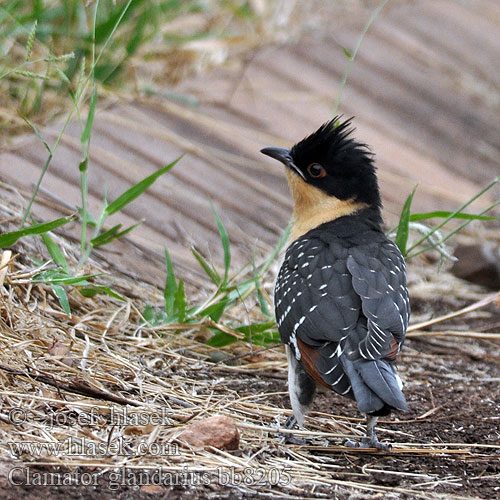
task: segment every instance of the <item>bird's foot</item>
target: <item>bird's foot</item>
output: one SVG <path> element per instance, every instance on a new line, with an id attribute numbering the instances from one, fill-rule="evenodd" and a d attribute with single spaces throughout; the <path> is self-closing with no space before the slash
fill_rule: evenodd
<path id="1" fill-rule="evenodd" d="M 284 428 L 287 429 L 293 429 L 295 426 L 297 422 L 296 416 L 292 415 L 285 421 Z"/>
<path id="2" fill-rule="evenodd" d="M 307 445 L 308 443 L 306 440 L 295 437 L 292 434 L 288 433 L 277 432 L 276 435 L 280 440 L 281 444 L 286 444 Z M 283 427 L 285 429 L 290 430 L 294 428 L 297 422 L 296 418 L 293 415 L 288 418 Z"/>
<path id="3" fill-rule="evenodd" d="M 280 443 L 283 444 L 291 444 L 303 446 L 310 444 L 307 440 L 295 437 L 293 435 L 286 433 L 277 433 L 277 435 L 280 439 Z"/>
<path id="4" fill-rule="evenodd" d="M 392 445 L 388 443 L 383 443 L 378 440 L 378 438 L 368 437 L 363 437 L 361 442 L 348 439 L 344 442 L 344 446 L 348 447 L 357 448 L 373 448 L 385 451 L 392 451 Z"/>

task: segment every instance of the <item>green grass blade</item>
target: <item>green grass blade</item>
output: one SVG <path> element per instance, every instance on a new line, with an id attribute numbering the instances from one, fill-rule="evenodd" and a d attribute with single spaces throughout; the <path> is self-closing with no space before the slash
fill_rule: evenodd
<path id="1" fill-rule="evenodd" d="M 47 152 L 51 155 L 52 151 L 50 147 L 41 134 L 37 127 L 26 117 L 22 116 L 21 118 L 23 119 L 26 124 L 30 127 L 37 138 L 43 145 Z"/>
<path id="2" fill-rule="evenodd" d="M 149 323 L 153 323 L 155 315 L 155 310 L 151 304 L 147 304 L 141 314 L 144 320 Z"/>
<path id="3" fill-rule="evenodd" d="M 53 284 L 51 287 L 61 306 L 65 313 L 70 317 L 71 317 L 71 311 L 69 303 L 69 300 L 65 290 L 64 289 L 61 285 Z"/>
<path id="4" fill-rule="evenodd" d="M 71 82 L 70 80 L 65 73 L 61 70 L 57 64 L 55 66 L 54 64 L 54 69 L 62 81 L 69 86 L 70 84 L 71 86 Z"/>
<path id="5" fill-rule="evenodd" d="M 413 222 L 435 218 L 445 218 L 473 220 L 492 221 L 500 220 L 500 217 L 499 217 L 471 214 L 461 212 L 441 211 L 433 211 L 435 212 L 418 213 L 410 215 L 410 221 Z"/>
<path id="6" fill-rule="evenodd" d="M 77 210 L 80 217 L 82 219 L 85 217 L 87 221 L 87 225 L 92 227 L 95 228 L 97 224 L 97 222 L 90 212 L 87 211 L 89 210 L 85 210 L 81 207 L 77 207 Z"/>
<path id="7" fill-rule="evenodd" d="M 132 56 L 143 43 L 145 38 L 144 34 L 144 30 L 148 23 L 148 15 L 151 14 L 147 11 L 144 11 L 139 18 L 134 30 L 134 34 L 127 44 L 126 49 L 128 56 Z"/>
<path id="8" fill-rule="evenodd" d="M 207 340 L 206 344 L 213 347 L 223 347 L 234 343 L 238 341 L 238 339 L 231 335 L 223 332 L 216 332 L 211 338 Z"/>
<path id="9" fill-rule="evenodd" d="M 151 175 L 147 177 L 123 193 L 106 207 L 106 213 L 108 216 L 113 214 L 120 210 L 134 200 L 150 187 L 159 177 L 169 171 L 183 156 L 179 156 L 176 160 L 161 168 Z"/>
<path id="10" fill-rule="evenodd" d="M 177 321 L 180 323 L 184 323 L 186 318 L 187 302 L 184 287 L 183 280 L 179 279 L 177 290 L 174 297 L 174 311 L 177 317 Z"/>
<path id="11" fill-rule="evenodd" d="M 256 324 L 243 325 L 235 329 L 237 331 L 246 335 L 247 335 L 252 332 L 254 333 L 261 332 L 265 331 L 274 327 L 275 325 L 274 320 L 273 322 L 265 321 L 267 322 L 255 323 Z"/>
<path id="12" fill-rule="evenodd" d="M 60 274 L 51 276 L 47 273 L 41 273 L 33 278 L 33 283 L 42 283 L 50 285 L 56 284 L 75 285 L 89 285 L 88 279 L 90 279 L 99 276 L 98 274 L 89 275 L 74 277 Z"/>
<path id="13" fill-rule="evenodd" d="M 94 298 L 97 294 L 98 296 L 99 291 L 97 288 L 91 287 L 79 287 L 78 290 L 80 294 L 87 298 Z"/>
<path id="14" fill-rule="evenodd" d="M 228 305 L 232 302 L 228 296 L 224 297 L 216 303 L 209 306 L 195 315 L 201 318 L 206 316 L 210 317 L 213 321 L 218 322 Z"/>
<path id="15" fill-rule="evenodd" d="M 124 231 L 119 231 L 122 225 L 123 224 L 118 224 L 109 230 L 101 234 L 97 237 L 91 240 L 91 244 L 95 247 L 102 246 L 122 237 L 129 233 L 143 222 L 143 219 L 123 230 Z"/>
<path id="16" fill-rule="evenodd" d="M 258 279 L 256 282 L 256 288 L 258 299 L 260 309 L 263 314 L 268 317 L 272 317 L 272 315 L 268 307 L 267 301 L 266 300 L 260 288 L 260 285 Z"/>
<path id="17" fill-rule="evenodd" d="M 119 15 L 114 22 L 112 29 L 107 33 L 103 36 L 107 35 L 106 39 L 102 47 L 97 56 L 97 58 L 93 54 L 93 61 L 90 74 L 94 75 L 93 74 L 99 62 L 106 50 L 108 45 L 111 41 L 113 37 L 116 30 L 117 30 L 130 7 L 133 0 L 128 0 L 127 4 L 124 7 Z M 94 23 L 94 38 L 96 38 L 106 31 L 100 26 L 96 27 L 95 21 Z M 96 7 L 96 15 L 97 13 L 97 5 Z M 95 43 L 94 45 L 94 51 L 95 49 Z"/>
<path id="18" fill-rule="evenodd" d="M 6 233 L 0 235 L 0 248 L 11 246 L 22 237 L 42 234 L 69 223 L 75 220 L 75 216 L 66 217 L 57 219 L 50 222 L 37 224 L 25 227 L 23 229 Z"/>
<path id="19" fill-rule="evenodd" d="M 223 289 L 227 286 L 228 280 L 229 271 L 231 260 L 230 242 L 228 234 L 219 216 L 216 211 L 214 206 L 211 201 L 211 207 L 215 218 L 221 241 L 223 249 L 224 257 L 224 275 L 222 283 L 222 287 Z"/>
<path id="20" fill-rule="evenodd" d="M 244 325 L 235 329 L 235 331 L 245 334 L 245 341 L 255 345 L 266 346 L 266 347 L 280 342 L 279 333 L 273 329 L 276 323 L 272 322 L 266 322 L 260 323 Z M 216 332 L 207 342 L 207 344 L 213 347 L 223 347 L 234 343 L 238 341 L 235 337 L 223 332 Z"/>
<path id="21" fill-rule="evenodd" d="M 261 290 L 259 276 L 258 271 L 253 260 L 252 261 L 253 273 L 255 281 L 255 288 L 260 309 L 263 314 L 268 317 L 273 317 L 269 310 L 267 302 Z"/>
<path id="22" fill-rule="evenodd" d="M 175 299 L 177 291 L 177 285 L 176 281 L 173 267 L 171 259 L 167 248 L 165 248 L 166 274 L 165 289 L 164 287 L 165 312 L 168 316 L 172 316 L 174 313 L 174 309 Z"/>
<path id="23" fill-rule="evenodd" d="M 48 144 L 43 138 L 35 125 L 29 120 L 25 117 L 22 117 L 25 122 L 29 125 L 38 139 L 43 145 L 48 152 L 48 156 L 34 189 L 22 218 L 20 226 L 22 228 L 30 214 L 32 206 L 37 195 L 42 181 L 45 174 L 48 168 L 53 157 L 53 151 Z"/>
<path id="24" fill-rule="evenodd" d="M 120 10 L 121 6 L 114 3 L 113 7 L 108 6 L 101 14 L 98 18 L 98 21 L 95 26 L 95 39 L 97 44 L 101 44 L 110 38 L 112 34 L 120 24 L 123 21 L 127 23 L 133 13 L 134 9 L 138 8 L 145 0 L 131 0 L 133 1 L 128 3 L 127 9 Z"/>
<path id="25" fill-rule="evenodd" d="M 119 300 L 126 302 L 128 300 L 122 296 L 108 287 L 102 286 L 93 286 L 80 288 L 77 290 L 84 296 L 90 298 L 95 297 L 99 293 L 104 293 Z"/>
<path id="26" fill-rule="evenodd" d="M 110 229 L 102 233 L 98 236 L 90 240 L 90 243 L 95 247 L 104 245 L 108 243 L 114 239 L 123 225 L 121 223 L 114 226 Z"/>
<path id="27" fill-rule="evenodd" d="M 401 252 L 404 256 L 406 254 L 406 250 L 409 233 L 410 211 L 412 201 L 416 190 L 416 186 L 408 197 L 403 207 L 399 221 L 395 241 Z"/>
<path id="28" fill-rule="evenodd" d="M 441 222 L 431 229 L 428 233 L 423 236 L 417 241 L 411 245 L 411 247 L 407 249 L 407 252 L 410 253 L 419 246 L 425 241 L 429 239 L 429 237 L 437 231 L 442 227 L 457 214 L 462 212 L 463 208 L 464 209 L 489 190 L 494 186 L 500 182 L 500 175 L 490 182 L 483 188 L 464 203 Z M 487 211 L 483 211 L 478 215 L 482 215 Z"/>
<path id="29" fill-rule="evenodd" d="M 196 259 L 207 275 L 216 286 L 219 286 L 221 282 L 221 278 L 213 266 L 209 264 L 206 260 L 194 246 L 191 246 L 191 251 L 193 255 Z"/>
<path id="30" fill-rule="evenodd" d="M 230 291 L 227 296 L 231 302 L 241 299 L 247 296 L 251 291 L 254 288 L 256 279 L 254 276 L 248 279 L 233 286 L 227 288 L 228 291 Z"/>
<path id="31" fill-rule="evenodd" d="M 437 241 L 432 244 L 425 247 L 410 253 L 406 256 L 407 261 L 408 260 L 421 254 L 433 249 L 446 242 L 448 239 L 468 225 L 473 219 L 468 219 L 457 227 L 452 230 L 442 237 Z M 500 205 L 500 200 L 498 200 L 481 211 L 478 215 L 480 218 L 485 213 Z M 429 234 L 431 231 L 427 235 L 427 240 Z"/>
<path id="32" fill-rule="evenodd" d="M 99 286 L 97 287 L 96 287 L 99 291 L 104 293 L 112 297 L 124 302 L 127 302 L 127 299 L 110 288 L 108 287 L 103 286 Z"/>
<path id="33" fill-rule="evenodd" d="M 280 336 L 278 330 L 268 330 L 261 333 L 256 333 L 252 335 L 251 340 L 247 340 L 255 345 L 266 347 L 277 344 L 280 344 Z"/>
<path id="34" fill-rule="evenodd" d="M 85 128 L 81 136 L 81 143 L 84 144 L 89 140 L 93 124 L 98 95 L 96 89 L 94 89 L 90 102 L 88 114 Z"/>
<path id="35" fill-rule="evenodd" d="M 61 267 L 65 272 L 69 274 L 69 266 L 61 250 L 50 236 L 49 233 L 42 233 L 41 237 L 54 263 Z"/>
<path id="36" fill-rule="evenodd" d="M 87 216 L 88 212 L 87 208 L 88 192 L 88 154 L 86 151 L 84 160 L 79 164 L 80 178 L 80 189 L 82 208 L 81 230 L 80 233 L 80 248 L 81 256 L 85 254 L 86 245 L 87 237 Z"/>
<path id="37" fill-rule="evenodd" d="M 352 55 L 350 51 L 345 47 L 341 45 L 341 48 L 344 54 L 348 59 L 352 59 Z"/>

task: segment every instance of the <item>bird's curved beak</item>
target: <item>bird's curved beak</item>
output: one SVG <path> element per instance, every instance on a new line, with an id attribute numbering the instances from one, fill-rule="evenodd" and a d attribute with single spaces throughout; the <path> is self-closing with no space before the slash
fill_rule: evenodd
<path id="1" fill-rule="evenodd" d="M 295 171 L 303 180 L 307 180 L 302 172 L 294 163 L 290 153 L 289 149 L 277 147 L 267 147 L 262 149 L 261 148 L 261 153 L 271 157 L 279 161 L 289 168 Z"/>

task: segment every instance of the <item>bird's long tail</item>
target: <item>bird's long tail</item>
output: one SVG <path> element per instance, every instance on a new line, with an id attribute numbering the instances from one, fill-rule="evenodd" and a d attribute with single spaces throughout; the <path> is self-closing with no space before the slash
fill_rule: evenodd
<path id="1" fill-rule="evenodd" d="M 395 370 L 391 364 L 384 360 L 367 360 L 362 358 L 355 360 L 350 360 L 345 357 L 341 358 L 344 370 L 348 376 L 360 411 L 364 413 L 375 414 L 378 412 L 389 413 L 390 409 L 394 409 L 404 411 L 408 409 L 404 394 L 401 389 L 401 382 Z M 388 407 L 387 411 L 383 410 Z"/>

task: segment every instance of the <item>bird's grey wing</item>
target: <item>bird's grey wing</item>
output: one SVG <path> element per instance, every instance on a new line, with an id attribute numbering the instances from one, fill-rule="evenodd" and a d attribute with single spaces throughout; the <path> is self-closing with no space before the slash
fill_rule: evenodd
<path id="1" fill-rule="evenodd" d="M 316 367 L 322 380 L 338 392 L 352 397 L 349 381 L 338 358 L 342 353 L 346 339 L 358 326 L 361 310 L 361 299 L 352 286 L 352 277 L 347 268 L 348 249 L 337 241 L 325 242 L 318 238 L 304 238 L 296 241 L 288 250 L 277 280 L 275 291 L 275 304 L 277 321 L 282 342 L 292 346 L 297 356 L 301 356 L 297 341 L 301 340 L 303 348 L 312 347 L 304 356 L 310 355 L 314 359 L 308 360 Z"/>
<path id="2" fill-rule="evenodd" d="M 366 333 L 360 332 L 362 335 L 358 338 L 353 337 L 349 340 L 350 344 L 349 348 L 353 358 L 359 355 L 368 360 L 381 359 L 386 357 L 393 358 L 400 349 L 404 340 L 409 320 L 410 308 L 406 280 L 406 269 L 404 260 L 397 246 L 391 241 L 384 237 L 379 240 L 366 245 L 350 248 L 347 260 L 347 267 L 352 277 L 352 286 L 361 299 L 362 312 L 366 319 Z"/>

